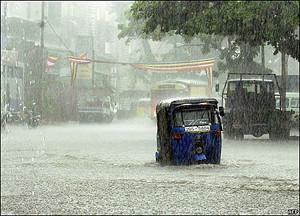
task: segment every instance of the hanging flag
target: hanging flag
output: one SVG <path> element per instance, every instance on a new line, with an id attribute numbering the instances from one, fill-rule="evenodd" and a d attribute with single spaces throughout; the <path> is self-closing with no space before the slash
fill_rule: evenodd
<path id="1" fill-rule="evenodd" d="M 85 52 L 79 56 L 81 57 L 79 58 L 86 59 L 87 59 L 87 51 Z"/>
<path id="2" fill-rule="evenodd" d="M 69 59 L 71 71 L 71 85 L 73 85 L 73 83 L 76 78 L 77 71 L 78 65 L 79 64 L 84 64 L 89 63 L 93 60 L 87 59 L 86 59 L 75 57 L 69 56 Z"/>
<path id="3" fill-rule="evenodd" d="M 87 51 L 85 52 L 79 56 L 81 57 L 79 58 L 86 59 L 87 59 Z M 89 67 L 89 63 L 85 63 L 84 66 L 88 68 Z"/>
<path id="4" fill-rule="evenodd" d="M 176 72 L 189 71 L 202 70 L 206 71 L 206 72 L 211 89 L 212 91 L 212 83 L 213 81 L 212 72 L 214 68 L 214 64 L 215 60 L 213 59 L 200 60 L 189 62 L 164 63 L 152 64 L 127 63 L 121 62 L 113 62 L 96 60 L 88 59 L 87 56 L 87 51 L 79 57 L 75 57 L 69 56 L 70 65 L 71 71 L 71 80 L 72 84 L 75 79 L 76 79 L 78 71 L 78 66 L 87 65 L 91 62 L 111 64 L 129 65 L 136 68 L 141 70 L 158 72 L 162 71 L 171 72 Z M 82 78 L 91 79 L 91 69 L 83 69 L 80 73 L 78 78 Z"/>
<path id="5" fill-rule="evenodd" d="M 185 71 L 204 70 L 208 68 L 212 68 L 213 70 L 215 60 L 213 59 L 209 59 L 211 60 L 206 60 L 190 62 L 173 63 L 153 64 L 130 64 L 131 66 L 142 70 L 151 71 L 179 71 L 177 72 Z"/>
<path id="6" fill-rule="evenodd" d="M 172 63 L 154 64 L 130 64 L 131 66 L 142 70 L 151 71 L 157 71 L 176 72 L 189 71 L 202 70 L 206 71 L 207 76 L 210 88 L 211 93 L 212 92 L 213 86 L 213 81 L 212 72 L 214 68 L 214 64 L 215 60 L 213 59 L 208 59 L 206 60 L 197 61 L 189 62 Z"/>
<path id="7" fill-rule="evenodd" d="M 57 59 L 56 57 L 49 57 L 48 55 L 46 65 L 45 72 L 48 73 L 51 67 L 56 63 Z"/>

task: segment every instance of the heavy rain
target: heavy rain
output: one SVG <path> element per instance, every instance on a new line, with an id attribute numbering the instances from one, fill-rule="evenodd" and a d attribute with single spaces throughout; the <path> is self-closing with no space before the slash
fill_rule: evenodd
<path id="1" fill-rule="evenodd" d="M 231 1 L 225 2 L 203 1 L 42 1 L 1 1 L 1 214 L 8 215 L 227 215 L 299 215 L 299 1 Z"/>

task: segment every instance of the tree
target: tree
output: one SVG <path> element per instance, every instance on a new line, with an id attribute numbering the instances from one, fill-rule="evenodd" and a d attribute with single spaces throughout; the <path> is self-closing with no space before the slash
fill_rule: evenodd
<path id="1" fill-rule="evenodd" d="M 299 61 L 299 37 L 297 34 L 297 27 L 299 29 L 299 2 L 293 1 L 204 1 L 137 1 L 132 5 L 131 10 L 134 20 L 143 20 L 144 24 L 142 29 L 142 33 L 149 34 L 158 30 L 162 33 L 166 33 L 173 30 L 178 34 L 191 36 L 195 36 L 200 34 L 217 35 L 227 37 L 233 37 L 236 45 L 248 44 L 252 47 L 264 45 L 265 43 L 270 44 L 275 48 L 275 54 L 279 51 L 289 55 Z"/>
<path id="2" fill-rule="evenodd" d="M 160 31 L 160 29 L 157 29 L 150 33 L 146 33 L 142 31 L 144 24 L 144 20 L 134 20 L 130 10 L 126 10 L 124 14 L 127 19 L 127 23 L 121 23 L 117 26 L 121 31 L 118 36 L 120 38 L 127 38 L 126 43 L 128 43 L 133 40 L 142 40 L 142 46 L 144 50 L 145 57 L 137 60 L 140 62 L 153 62 L 160 61 L 158 57 L 162 57 L 164 61 L 182 61 L 182 59 L 187 60 L 195 60 L 190 50 L 193 50 L 193 54 L 198 57 L 201 56 L 201 49 L 195 49 L 195 47 L 190 47 L 189 44 L 195 37 L 193 37 L 186 35 L 176 35 L 174 31 L 164 32 Z M 151 49 L 148 40 L 150 39 L 153 41 L 161 41 L 170 44 L 171 48 L 169 52 L 164 54 L 160 56 L 154 55 Z M 202 55 L 206 55 L 212 51 L 208 48 L 206 48 Z M 182 45 L 177 46 L 178 43 Z"/>
<path id="3" fill-rule="evenodd" d="M 203 17 L 201 22 L 197 22 L 195 17 L 198 13 L 198 11 L 209 10 L 213 7 L 215 2 L 185 2 L 169 2 L 137 2 L 133 4 L 130 11 L 126 11 L 129 22 L 127 25 L 123 24 L 119 24 L 120 33 L 119 38 L 128 36 L 127 43 L 134 38 L 150 38 L 153 40 L 164 40 L 166 41 L 176 34 L 181 35 L 184 39 L 187 45 L 196 38 L 203 44 L 201 51 L 205 55 L 212 51 L 216 54 L 216 60 L 220 56 L 215 72 L 217 77 L 219 72 L 230 71 L 241 71 L 248 72 L 252 71 L 269 72 L 260 64 L 254 61 L 254 57 L 258 54 L 259 50 L 258 46 L 253 47 L 248 43 L 244 41 L 239 41 L 239 38 L 235 36 L 229 36 L 226 34 L 216 34 L 209 32 L 210 26 L 206 26 L 205 22 Z M 224 40 L 230 40 L 229 48 L 224 47 Z M 172 57 L 172 53 L 176 53 L 178 58 L 178 52 L 172 51 L 165 56 Z M 212 23 L 209 17 L 206 16 L 207 23 Z M 187 60 L 188 55 L 183 55 L 184 59 Z M 216 24 L 212 24 L 212 28 L 216 28 Z M 220 26 L 224 25 L 220 21 Z M 166 13 L 161 13 L 159 12 L 166 11 Z M 225 63 L 221 61 L 225 59 Z M 249 60 L 246 63 L 245 59 Z M 158 16 L 155 14 L 161 14 Z M 151 18 L 146 18 L 148 16 Z"/>
<path id="4" fill-rule="evenodd" d="M 158 2 L 138 1 L 132 5 L 131 10 L 134 20 L 144 20 L 144 25 L 141 32 L 148 34 L 158 29 L 163 33 L 174 30 L 176 34 L 194 36 L 203 34 L 223 36 L 229 38 L 228 48 L 230 48 L 228 54 L 232 51 L 231 37 L 234 41 L 234 48 L 237 44 L 240 48 L 240 53 L 237 59 L 233 59 L 229 54 L 225 56 L 227 66 L 238 66 L 232 69 L 250 72 L 265 69 L 254 63 L 253 59 L 257 53 L 252 49 L 259 46 L 272 45 L 275 49 L 274 55 L 280 51 L 282 54 L 282 95 L 281 99 L 285 110 L 285 94 L 286 88 L 285 84 L 286 74 L 285 55 L 289 55 L 299 61 L 299 1 L 218 1 L 214 2 L 210 1 L 193 2 L 181 1 L 162 1 Z"/>

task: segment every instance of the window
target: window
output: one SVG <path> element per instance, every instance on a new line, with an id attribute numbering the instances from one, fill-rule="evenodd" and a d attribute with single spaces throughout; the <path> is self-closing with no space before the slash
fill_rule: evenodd
<path id="1" fill-rule="evenodd" d="M 261 85 L 260 84 L 256 84 L 256 89 L 257 87 L 256 92 L 258 94 L 260 94 L 261 90 Z"/>
<path id="2" fill-rule="evenodd" d="M 291 101 L 291 108 L 299 108 L 299 98 L 292 98 Z"/>
<path id="3" fill-rule="evenodd" d="M 175 127 L 188 126 L 193 126 L 208 125 L 213 122 L 211 121 L 212 119 L 214 123 L 218 121 L 214 118 L 216 118 L 215 113 L 211 113 L 211 111 L 206 109 L 182 109 L 184 110 L 177 111 L 175 114 L 174 121 L 174 125 Z"/>
<path id="4" fill-rule="evenodd" d="M 235 91 L 236 89 L 236 84 L 232 82 L 230 83 L 229 84 L 229 91 Z"/>
<path id="5" fill-rule="evenodd" d="M 280 108 L 280 98 L 276 98 L 276 108 Z M 289 98 L 286 98 L 286 108 L 290 107 L 289 106 Z"/>
<path id="6" fill-rule="evenodd" d="M 280 108 L 280 98 L 276 98 L 276 108 Z"/>
<path id="7" fill-rule="evenodd" d="M 266 90 L 269 94 L 270 93 L 274 91 L 274 87 L 273 83 L 266 83 Z"/>
<path id="8" fill-rule="evenodd" d="M 244 82 L 243 85 L 243 89 L 247 90 L 245 91 L 249 93 L 250 92 L 256 93 L 255 92 L 255 83 L 248 83 Z M 259 86 L 258 84 L 257 86 Z"/>
<path id="9" fill-rule="evenodd" d="M 179 127 L 182 126 L 182 114 L 180 111 L 175 113 L 174 124 L 175 127 Z"/>

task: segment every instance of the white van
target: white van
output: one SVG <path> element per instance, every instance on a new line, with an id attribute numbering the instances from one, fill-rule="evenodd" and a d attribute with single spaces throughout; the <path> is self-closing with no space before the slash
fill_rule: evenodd
<path id="1" fill-rule="evenodd" d="M 286 110 L 289 111 L 293 110 L 296 113 L 294 113 L 292 118 L 293 124 L 293 126 L 295 126 L 299 127 L 299 92 L 286 92 Z M 276 107 L 279 108 L 280 104 L 280 99 L 278 95 L 276 98 Z"/>

